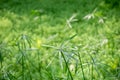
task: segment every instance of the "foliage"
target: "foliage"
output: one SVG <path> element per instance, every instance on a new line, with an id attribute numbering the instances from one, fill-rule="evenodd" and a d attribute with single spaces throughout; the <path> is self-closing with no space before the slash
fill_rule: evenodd
<path id="1" fill-rule="evenodd" d="M 109 7 L 109 5 L 102 0 L 57 0 L 35 0 L 37 1 L 29 0 L 0 0 L 0 7 L 0 80 L 120 80 L 120 50 L 120 25 L 119 27 L 120 21 L 120 11 L 116 8 Z"/>

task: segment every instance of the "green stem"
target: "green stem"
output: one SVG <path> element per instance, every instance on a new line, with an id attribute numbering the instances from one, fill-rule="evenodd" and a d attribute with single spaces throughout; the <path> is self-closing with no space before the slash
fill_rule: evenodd
<path id="1" fill-rule="evenodd" d="M 24 80 L 24 52 L 22 50 L 23 48 L 22 47 L 24 46 L 20 47 L 20 44 L 18 44 L 18 48 L 22 56 L 22 80 Z M 22 48 L 22 49 L 21 50 L 21 48 Z"/>
<path id="2" fill-rule="evenodd" d="M 2 60 L 1 62 L 0 65 L 1 63 L 0 75 L 2 75 Z"/>
<path id="3" fill-rule="evenodd" d="M 1 73 L 2 71 L 2 63 L 3 59 L 1 51 L 0 54 L 0 63 Z"/>
<path id="4" fill-rule="evenodd" d="M 91 76 L 91 80 L 93 80 L 93 63 L 92 65 Z"/>
<path id="5" fill-rule="evenodd" d="M 80 66 L 82 70 L 83 78 L 83 80 L 85 80 L 84 70 L 83 69 L 81 57 L 80 53 L 78 51 L 78 55 L 80 62 Z"/>
<path id="6" fill-rule="evenodd" d="M 22 52 L 22 80 L 24 80 L 24 56 Z"/>
<path id="7" fill-rule="evenodd" d="M 41 79 L 42 80 L 41 69 L 41 65 L 39 53 L 40 53 L 38 50 L 38 69 Z"/>
<path id="8" fill-rule="evenodd" d="M 73 79 L 72 75 L 68 66 L 68 64 L 62 51 L 60 51 L 61 54 L 65 62 L 67 68 L 70 76 L 71 78 L 71 80 L 73 80 Z"/>
<path id="9" fill-rule="evenodd" d="M 92 65 L 94 66 L 96 71 L 98 75 L 99 76 L 100 76 L 99 71 L 97 69 L 94 59 L 92 56 L 92 54 L 91 56 L 88 52 L 88 54 L 90 57 L 92 61 Z"/>

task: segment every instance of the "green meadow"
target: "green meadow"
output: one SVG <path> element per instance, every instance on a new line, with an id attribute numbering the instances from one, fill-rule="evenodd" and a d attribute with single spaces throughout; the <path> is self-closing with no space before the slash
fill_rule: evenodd
<path id="1" fill-rule="evenodd" d="M 118 0 L 111 1 L 109 0 L 0 0 L 0 80 L 120 80 L 120 1 Z"/>

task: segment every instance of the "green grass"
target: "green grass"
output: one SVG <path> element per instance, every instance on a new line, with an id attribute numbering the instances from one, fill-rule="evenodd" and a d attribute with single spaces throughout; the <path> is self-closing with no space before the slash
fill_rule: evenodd
<path id="1" fill-rule="evenodd" d="M 0 3 L 0 80 L 119 80 L 120 78 L 120 25 L 119 27 L 120 21 L 120 12 L 119 10 L 120 6 L 111 7 L 110 4 L 105 3 L 104 0 L 67 0 L 35 0 L 37 1 L 29 0 L 13 0 L 9 1 L 5 0 L 1 0 Z"/>

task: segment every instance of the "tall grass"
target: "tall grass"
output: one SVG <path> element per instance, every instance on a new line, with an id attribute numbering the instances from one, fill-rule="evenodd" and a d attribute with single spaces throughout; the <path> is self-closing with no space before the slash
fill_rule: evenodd
<path id="1" fill-rule="evenodd" d="M 120 31 L 119 23 L 120 25 L 119 14 L 120 13 L 116 8 L 112 8 L 103 1 L 105 0 L 95 0 L 97 1 L 91 0 L 92 1 L 84 0 L 68 0 L 70 1 L 62 0 L 57 1 L 55 0 L 50 1 L 48 0 L 39 0 L 35 1 L 31 0 L 21 1 L 17 0 L 13 0 L 5 3 L 1 1 L 0 4 L 0 44 L 0 80 L 119 80 L 120 78 L 120 48 L 119 50 L 120 44 L 119 37 Z"/>

